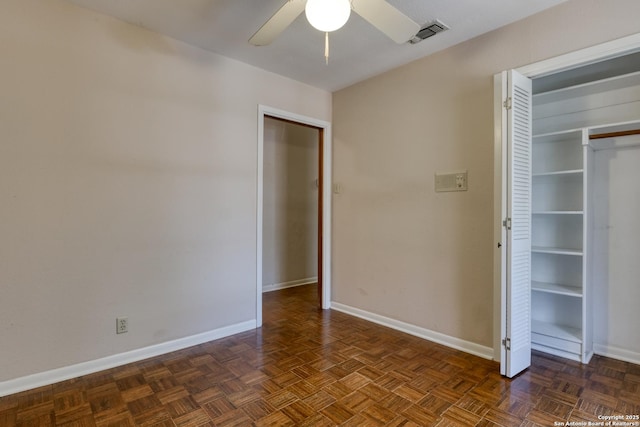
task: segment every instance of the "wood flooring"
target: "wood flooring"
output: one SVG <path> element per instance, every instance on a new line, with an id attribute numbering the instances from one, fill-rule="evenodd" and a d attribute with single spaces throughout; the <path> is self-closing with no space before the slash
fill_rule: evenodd
<path id="1" fill-rule="evenodd" d="M 513 380 L 501 377 L 496 363 L 398 332 L 339 312 L 318 310 L 314 285 L 264 294 L 264 324 L 262 328 L 151 359 L 30 391 L 0 398 L 0 426 L 336 426 L 552 426 L 564 421 L 599 421 L 599 415 L 640 415 L 640 366 L 596 356 L 588 366 L 535 352 L 531 368 Z"/>

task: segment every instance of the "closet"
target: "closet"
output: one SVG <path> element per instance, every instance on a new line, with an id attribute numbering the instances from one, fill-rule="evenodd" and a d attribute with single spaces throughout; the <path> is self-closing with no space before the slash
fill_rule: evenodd
<path id="1" fill-rule="evenodd" d="M 595 177 L 594 163 L 598 151 L 640 145 L 640 88 L 640 55 L 634 54 L 532 80 L 510 70 L 496 77 L 496 115 L 500 116 L 502 144 L 496 151 L 496 192 L 500 192 L 496 209 L 500 214 L 498 249 L 500 253 L 499 272 L 503 289 L 501 300 L 504 321 L 501 327 L 501 373 L 511 377 L 529 366 L 531 348 L 587 364 L 594 353 L 594 290 L 607 285 L 601 262 L 593 262 L 598 249 L 594 247 L 594 204 L 604 204 L 608 200 L 594 200 Z M 606 224 L 597 228 L 601 234 L 606 232 Z"/>

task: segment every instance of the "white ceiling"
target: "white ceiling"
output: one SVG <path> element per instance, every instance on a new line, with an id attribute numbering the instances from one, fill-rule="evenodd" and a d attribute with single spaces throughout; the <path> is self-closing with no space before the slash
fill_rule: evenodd
<path id="1" fill-rule="evenodd" d="M 306 20 L 304 13 L 269 46 L 257 47 L 249 44 L 248 40 L 266 20 L 282 6 L 286 0 L 68 0 L 73 3 L 123 20 L 202 48 L 329 91 L 334 91 L 443 49 L 554 6 L 567 0 L 387 0 L 420 25 L 438 18 L 452 29 L 414 45 L 407 43 L 400 45 L 396 44 L 356 14 L 352 13 L 350 19 L 342 29 L 330 34 L 330 57 L 328 66 L 324 61 L 324 34 L 312 28 Z"/>

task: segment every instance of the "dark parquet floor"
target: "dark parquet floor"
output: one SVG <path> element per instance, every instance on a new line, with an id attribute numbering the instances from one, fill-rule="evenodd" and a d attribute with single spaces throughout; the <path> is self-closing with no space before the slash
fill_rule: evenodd
<path id="1" fill-rule="evenodd" d="M 316 308 L 314 285 L 264 294 L 264 326 L 259 329 L 140 362 L 6 397 L 0 398 L 0 426 L 336 426 L 552 426 L 569 420 L 584 423 L 601 421 L 598 416 L 640 414 L 640 366 L 596 356 L 588 366 L 535 352 L 531 368 L 513 380 L 501 377 L 496 363 L 401 333 L 334 311 L 321 311 Z"/>

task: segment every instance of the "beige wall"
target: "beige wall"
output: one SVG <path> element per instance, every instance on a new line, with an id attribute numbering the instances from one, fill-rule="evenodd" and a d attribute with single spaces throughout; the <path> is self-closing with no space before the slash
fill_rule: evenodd
<path id="1" fill-rule="evenodd" d="M 573 0 L 539 14 L 335 93 L 333 107 L 334 143 L 334 181 L 343 183 L 343 193 L 334 198 L 333 259 L 333 301 L 488 347 L 493 347 L 493 292 L 492 261 L 494 253 L 493 230 L 493 74 L 640 31 L 640 2 L 633 0 Z M 434 173 L 468 169 L 469 192 L 434 193 Z"/>
<path id="2" fill-rule="evenodd" d="M 331 115 L 331 94 L 217 55 L 212 54 L 58 0 L 3 0 L 0 5 L 0 328 L 0 381 L 87 361 L 256 319 L 256 235 L 257 113 L 259 103 L 327 121 Z M 115 316 L 129 317 L 129 334 L 115 335 Z"/>
<path id="3" fill-rule="evenodd" d="M 318 177 L 319 143 L 319 130 L 270 118 L 266 118 L 264 126 L 264 175 L 263 224 L 263 286 L 268 289 L 317 277 L 318 197 L 315 181 Z"/>

